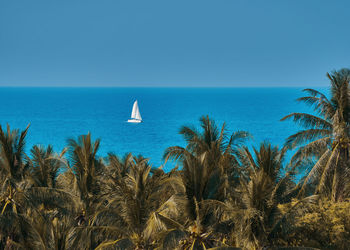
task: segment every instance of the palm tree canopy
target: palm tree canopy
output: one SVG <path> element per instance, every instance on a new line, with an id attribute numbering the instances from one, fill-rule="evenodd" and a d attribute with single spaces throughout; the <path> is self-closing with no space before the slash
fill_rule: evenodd
<path id="1" fill-rule="evenodd" d="M 350 69 L 343 69 L 326 74 L 331 83 L 330 94 L 330 99 L 318 91 L 311 89 L 304 89 L 310 95 L 297 99 L 312 106 L 316 115 L 312 115 L 304 113 L 293 113 L 282 118 L 282 120 L 292 119 L 306 129 L 288 137 L 286 143 L 286 147 L 290 149 L 298 148 L 292 159 L 295 162 L 307 163 L 316 158 L 316 162 L 305 179 L 302 191 L 306 189 L 307 185 L 318 182 L 315 189 L 316 193 L 322 190 L 330 190 L 330 194 L 334 200 L 342 200 L 350 194 L 347 190 L 350 190 L 345 184 L 345 178 L 350 172 L 349 164 L 350 134 L 350 91 L 349 87 L 350 73 Z"/>

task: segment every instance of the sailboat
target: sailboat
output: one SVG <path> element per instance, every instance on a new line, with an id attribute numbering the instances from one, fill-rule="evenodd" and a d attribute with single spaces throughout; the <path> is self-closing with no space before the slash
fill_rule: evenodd
<path id="1" fill-rule="evenodd" d="M 133 105 L 131 116 L 131 119 L 127 119 L 129 120 L 126 122 L 133 123 L 141 123 L 142 121 L 142 120 L 139 109 L 137 100 L 136 100 Z"/>

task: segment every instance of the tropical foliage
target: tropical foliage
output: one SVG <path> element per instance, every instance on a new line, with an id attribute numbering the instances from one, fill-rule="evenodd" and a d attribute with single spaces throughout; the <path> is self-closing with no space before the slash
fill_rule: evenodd
<path id="1" fill-rule="evenodd" d="M 170 172 L 166 172 L 160 167 L 151 165 L 149 159 L 129 153 L 122 157 L 112 153 L 104 157 L 99 155 L 100 140 L 93 140 L 90 134 L 68 140 L 67 146 L 62 152 L 56 153 L 52 146 L 45 147 L 38 145 L 26 150 L 25 144 L 29 126 L 22 131 L 15 129 L 0 127 L 0 249 L 312 249 L 349 249 L 350 241 L 350 88 L 350 70 L 343 69 L 327 74 L 330 81 L 330 92 L 325 94 L 313 89 L 305 89 L 307 96 L 297 99 L 313 108 L 311 113 L 295 113 L 285 116 L 282 120 L 291 119 L 304 129 L 287 138 L 285 145 L 277 146 L 264 141 L 251 147 L 250 134 L 244 131 L 228 132 L 224 123 L 220 128 L 209 116 L 200 117 L 199 128 L 184 126 L 179 130 L 187 146 L 172 146 L 164 150 L 164 161 L 177 164 Z"/>

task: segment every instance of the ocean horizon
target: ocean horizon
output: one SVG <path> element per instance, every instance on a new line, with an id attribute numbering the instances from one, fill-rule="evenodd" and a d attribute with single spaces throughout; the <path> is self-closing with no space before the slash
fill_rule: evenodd
<path id="1" fill-rule="evenodd" d="M 2 126 L 10 125 L 11 129 L 23 129 L 30 123 L 26 146 L 27 154 L 33 145 L 39 144 L 46 146 L 51 144 L 58 153 L 67 145 L 67 139 L 91 132 L 93 139 L 102 139 L 98 155 L 104 157 L 110 152 L 122 156 L 129 152 L 149 158 L 152 165 L 157 168 L 164 163 L 162 159 L 164 151 L 167 147 L 178 145 L 185 146 L 185 142 L 179 132 L 182 125 L 199 127 L 199 118 L 204 115 L 209 115 L 220 128 L 225 121 L 228 134 L 241 130 L 249 132 L 253 137 L 246 145 L 258 147 L 262 141 L 268 141 L 275 145 L 283 146 L 285 139 L 300 128 L 291 121 L 280 122 L 281 117 L 293 112 L 310 112 L 310 108 L 295 101 L 298 97 L 304 96 L 301 87 L 236 88 L 157 88 L 95 87 L 91 88 L 73 87 L 1 87 L 0 92 L 0 97 L 3 103 L 0 113 Z M 130 118 L 133 102 L 137 99 L 143 121 L 139 124 L 133 124 L 125 122 Z M 168 163 L 163 167 L 167 172 L 175 165 Z M 327 94 L 327 88 L 315 88 Z"/>

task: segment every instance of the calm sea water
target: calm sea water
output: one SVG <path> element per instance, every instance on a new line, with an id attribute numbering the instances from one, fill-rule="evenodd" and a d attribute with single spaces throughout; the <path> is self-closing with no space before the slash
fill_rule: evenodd
<path id="1" fill-rule="evenodd" d="M 121 156 L 128 152 L 143 155 L 150 158 L 153 165 L 158 166 L 163 163 L 162 156 L 166 147 L 178 145 L 185 146 L 184 141 L 178 131 L 182 125 L 193 125 L 198 126 L 200 116 L 208 115 L 216 121 L 219 126 L 226 122 L 228 131 L 244 130 L 249 132 L 255 137 L 249 144 L 258 146 L 261 141 L 267 140 L 275 144 L 282 145 L 286 137 L 297 131 L 298 127 L 291 122 L 279 122 L 282 117 L 292 112 L 299 112 L 310 111 L 306 106 L 297 103 L 295 99 L 303 95 L 300 88 L 0 88 L 0 99 L 2 104 L 0 110 L 1 125 L 10 124 L 11 128 L 17 128 L 24 129 L 29 122 L 31 124 L 27 140 L 27 153 L 33 144 L 53 145 L 56 151 L 60 151 L 66 146 L 67 138 L 75 138 L 90 131 L 93 137 L 101 139 L 100 156 L 104 156 L 109 152 L 113 152 Z M 133 101 L 138 100 L 140 111 L 144 122 L 140 124 L 130 124 L 125 121 L 130 117 Z M 171 168 L 172 164 L 166 164 L 165 169 Z M 318 89 L 325 92 L 327 89 Z"/>

